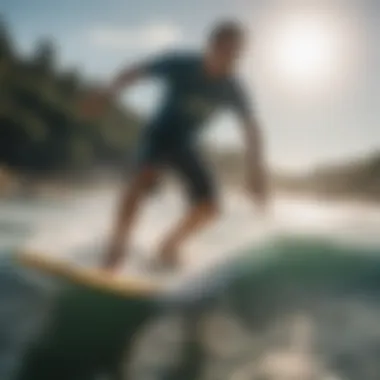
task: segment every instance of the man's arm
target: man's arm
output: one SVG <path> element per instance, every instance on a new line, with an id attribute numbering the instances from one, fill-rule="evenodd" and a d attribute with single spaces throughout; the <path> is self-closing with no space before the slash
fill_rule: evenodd
<path id="1" fill-rule="evenodd" d="M 246 163 L 247 177 L 249 189 L 261 206 L 265 206 L 268 195 L 268 171 L 265 158 L 264 140 L 260 124 L 257 119 L 254 112 L 249 105 L 248 99 L 239 83 L 235 81 L 232 86 L 231 95 L 231 102 L 234 109 L 240 118 L 243 129 L 244 139 L 246 146 Z"/>
<path id="2" fill-rule="evenodd" d="M 148 71 L 147 71 L 145 66 L 141 65 L 137 65 L 139 66 L 129 67 L 124 69 L 119 72 L 106 90 L 109 97 L 114 98 L 118 96 L 122 90 L 134 84 L 148 75 Z"/>
<path id="3" fill-rule="evenodd" d="M 251 117 L 251 118 L 243 120 L 244 140 L 246 144 L 246 155 L 247 177 L 249 189 L 253 194 L 262 207 L 266 205 L 268 194 L 268 169 L 266 163 L 264 151 L 264 144 L 261 127 L 256 119 Z"/>
<path id="4" fill-rule="evenodd" d="M 148 74 L 144 66 L 135 66 L 135 67 L 123 69 L 108 86 L 92 93 L 81 102 L 81 111 L 86 116 L 98 117 L 104 114 L 111 103 L 120 93 L 124 89 L 134 84 L 145 77 Z"/>
<path id="5" fill-rule="evenodd" d="M 134 66 L 125 68 L 119 72 L 107 87 L 90 95 L 90 97 L 86 99 L 82 105 L 82 109 L 84 113 L 98 116 L 104 113 L 109 104 L 121 93 L 121 91 L 133 85 L 140 80 L 150 75 L 161 76 L 168 76 L 175 65 L 176 62 L 175 57 L 165 55 L 157 59 Z"/>

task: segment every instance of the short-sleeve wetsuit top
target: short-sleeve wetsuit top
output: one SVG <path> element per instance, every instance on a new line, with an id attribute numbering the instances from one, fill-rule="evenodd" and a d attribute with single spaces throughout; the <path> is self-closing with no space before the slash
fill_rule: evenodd
<path id="1" fill-rule="evenodd" d="M 150 127 L 161 135 L 176 143 L 185 142 L 193 138 L 204 124 L 221 108 L 230 108 L 240 117 L 244 119 L 250 118 L 251 111 L 245 95 L 239 82 L 231 76 L 213 78 L 205 72 L 202 55 L 193 53 L 171 53 L 147 63 L 144 67 L 146 72 L 151 75 L 163 79 L 167 87 L 167 94 L 157 115 L 151 120 Z"/>

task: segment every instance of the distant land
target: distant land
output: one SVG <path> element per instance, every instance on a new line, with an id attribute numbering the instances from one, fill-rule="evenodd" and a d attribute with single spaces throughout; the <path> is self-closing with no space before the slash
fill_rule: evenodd
<path id="1" fill-rule="evenodd" d="M 275 191 L 303 195 L 309 195 L 315 197 L 320 197 L 326 199 L 353 199 L 361 201 L 380 202 L 380 150 L 364 158 L 349 160 L 345 162 L 326 164 L 316 168 L 305 174 L 300 175 L 296 175 L 288 173 L 278 173 L 274 172 L 272 176 L 272 185 Z M 231 185 L 238 185 L 242 183 L 245 167 L 243 155 L 235 152 L 219 153 L 210 153 L 210 159 L 216 168 L 220 178 L 227 183 Z"/>
<path id="2" fill-rule="evenodd" d="M 277 186 L 287 191 L 307 193 L 316 196 L 321 196 L 325 198 L 338 198 L 343 199 L 348 198 L 352 198 L 363 201 L 380 201 L 380 151 L 367 157 L 346 162 L 335 164 L 326 165 L 315 169 L 307 175 L 299 177 L 286 176 L 277 178 Z"/>

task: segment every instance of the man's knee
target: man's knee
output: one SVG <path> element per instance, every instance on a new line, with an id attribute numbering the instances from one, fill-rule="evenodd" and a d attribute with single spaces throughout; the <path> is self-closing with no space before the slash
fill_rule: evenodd
<path id="1" fill-rule="evenodd" d="M 156 186 L 158 182 L 159 175 L 157 170 L 153 168 L 144 168 L 136 174 L 132 179 L 130 187 L 130 192 L 134 194 L 146 194 Z"/>
<path id="2" fill-rule="evenodd" d="M 123 191 L 121 198 L 121 215 L 123 216 L 132 212 L 137 206 L 140 201 L 144 198 L 151 188 L 153 184 L 157 181 L 158 177 L 157 171 L 150 169 L 144 169 L 136 174 L 131 178 L 129 183 Z"/>
<path id="3" fill-rule="evenodd" d="M 190 193 L 190 197 L 193 204 L 198 206 L 204 216 L 211 220 L 218 218 L 220 213 L 220 209 L 217 195 L 214 187 L 211 181 L 204 181 L 202 182 L 194 183 Z"/>
<path id="4" fill-rule="evenodd" d="M 213 220 L 218 218 L 220 214 L 220 209 L 219 205 L 217 201 L 212 199 L 207 199 L 209 200 L 200 200 L 198 204 L 202 211 L 202 212 L 208 219 Z"/>

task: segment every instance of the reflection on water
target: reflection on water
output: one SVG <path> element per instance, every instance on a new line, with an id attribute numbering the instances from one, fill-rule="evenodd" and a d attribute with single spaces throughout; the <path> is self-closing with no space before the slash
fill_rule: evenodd
<path id="1" fill-rule="evenodd" d="M 197 322 L 196 331 L 200 338 L 204 360 L 202 379 L 271 379 L 288 380 L 379 379 L 380 331 L 378 322 L 380 315 L 380 286 L 375 273 L 371 286 L 357 282 L 344 294 L 335 292 L 334 284 L 324 287 L 325 278 L 320 274 L 316 275 L 311 289 L 301 274 L 292 272 L 295 263 L 290 262 L 287 267 L 280 266 L 262 278 L 257 274 L 237 289 L 232 289 L 223 296 L 220 303 Z M 77 260 L 96 260 L 101 253 L 111 220 L 117 194 L 107 191 L 96 191 L 67 198 L 64 202 L 42 202 L 2 201 L 0 205 L 0 251 L 3 256 L 0 273 L 1 286 L 0 327 L 0 379 L 7 379 L 19 360 L 20 350 L 41 321 L 53 288 L 31 286 L 22 274 L 14 272 L 7 256 L 12 249 L 25 246 L 59 255 L 70 255 Z M 297 248 L 304 257 L 319 256 L 326 261 L 324 254 L 328 248 L 335 255 L 347 254 L 347 261 L 351 260 L 351 254 L 360 255 L 380 252 L 380 208 L 351 204 L 325 204 L 303 199 L 276 199 L 270 220 L 262 222 L 256 220 L 254 208 L 248 201 L 236 194 L 229 194 L 225 200 L 225 211 L 223 219 L 188 245 L 185 253 L 189 264 L 195 267 L 223 257 L 227 253 L 251 246 L 250 252 L 259 259 L 275 254 L 291 257 Z M 137 336 L 132 360 L 126 369 L 134 379 L 154 379 L 177 361 L 184 341 L 184 321 L 181 316 L 171 315 L 156 321 Z M 162 235 L 180 216 L 184 206 L 177 197 L 167 194 L 151 200 L 140 221 L 134 244 L 147 254 L 154 254 L 154 247 Z M 266 251 L 255 249 L 257 243 L 299 238 L 304 238 L 301 247 L 280 243 L 269 245 Z M 321 269 L 324 263 L 314 261 Z M 326 241 L 334 242 L 332 246 L 326 245 Z M 326 270 L 334 265 L 327 264 Z"/>

